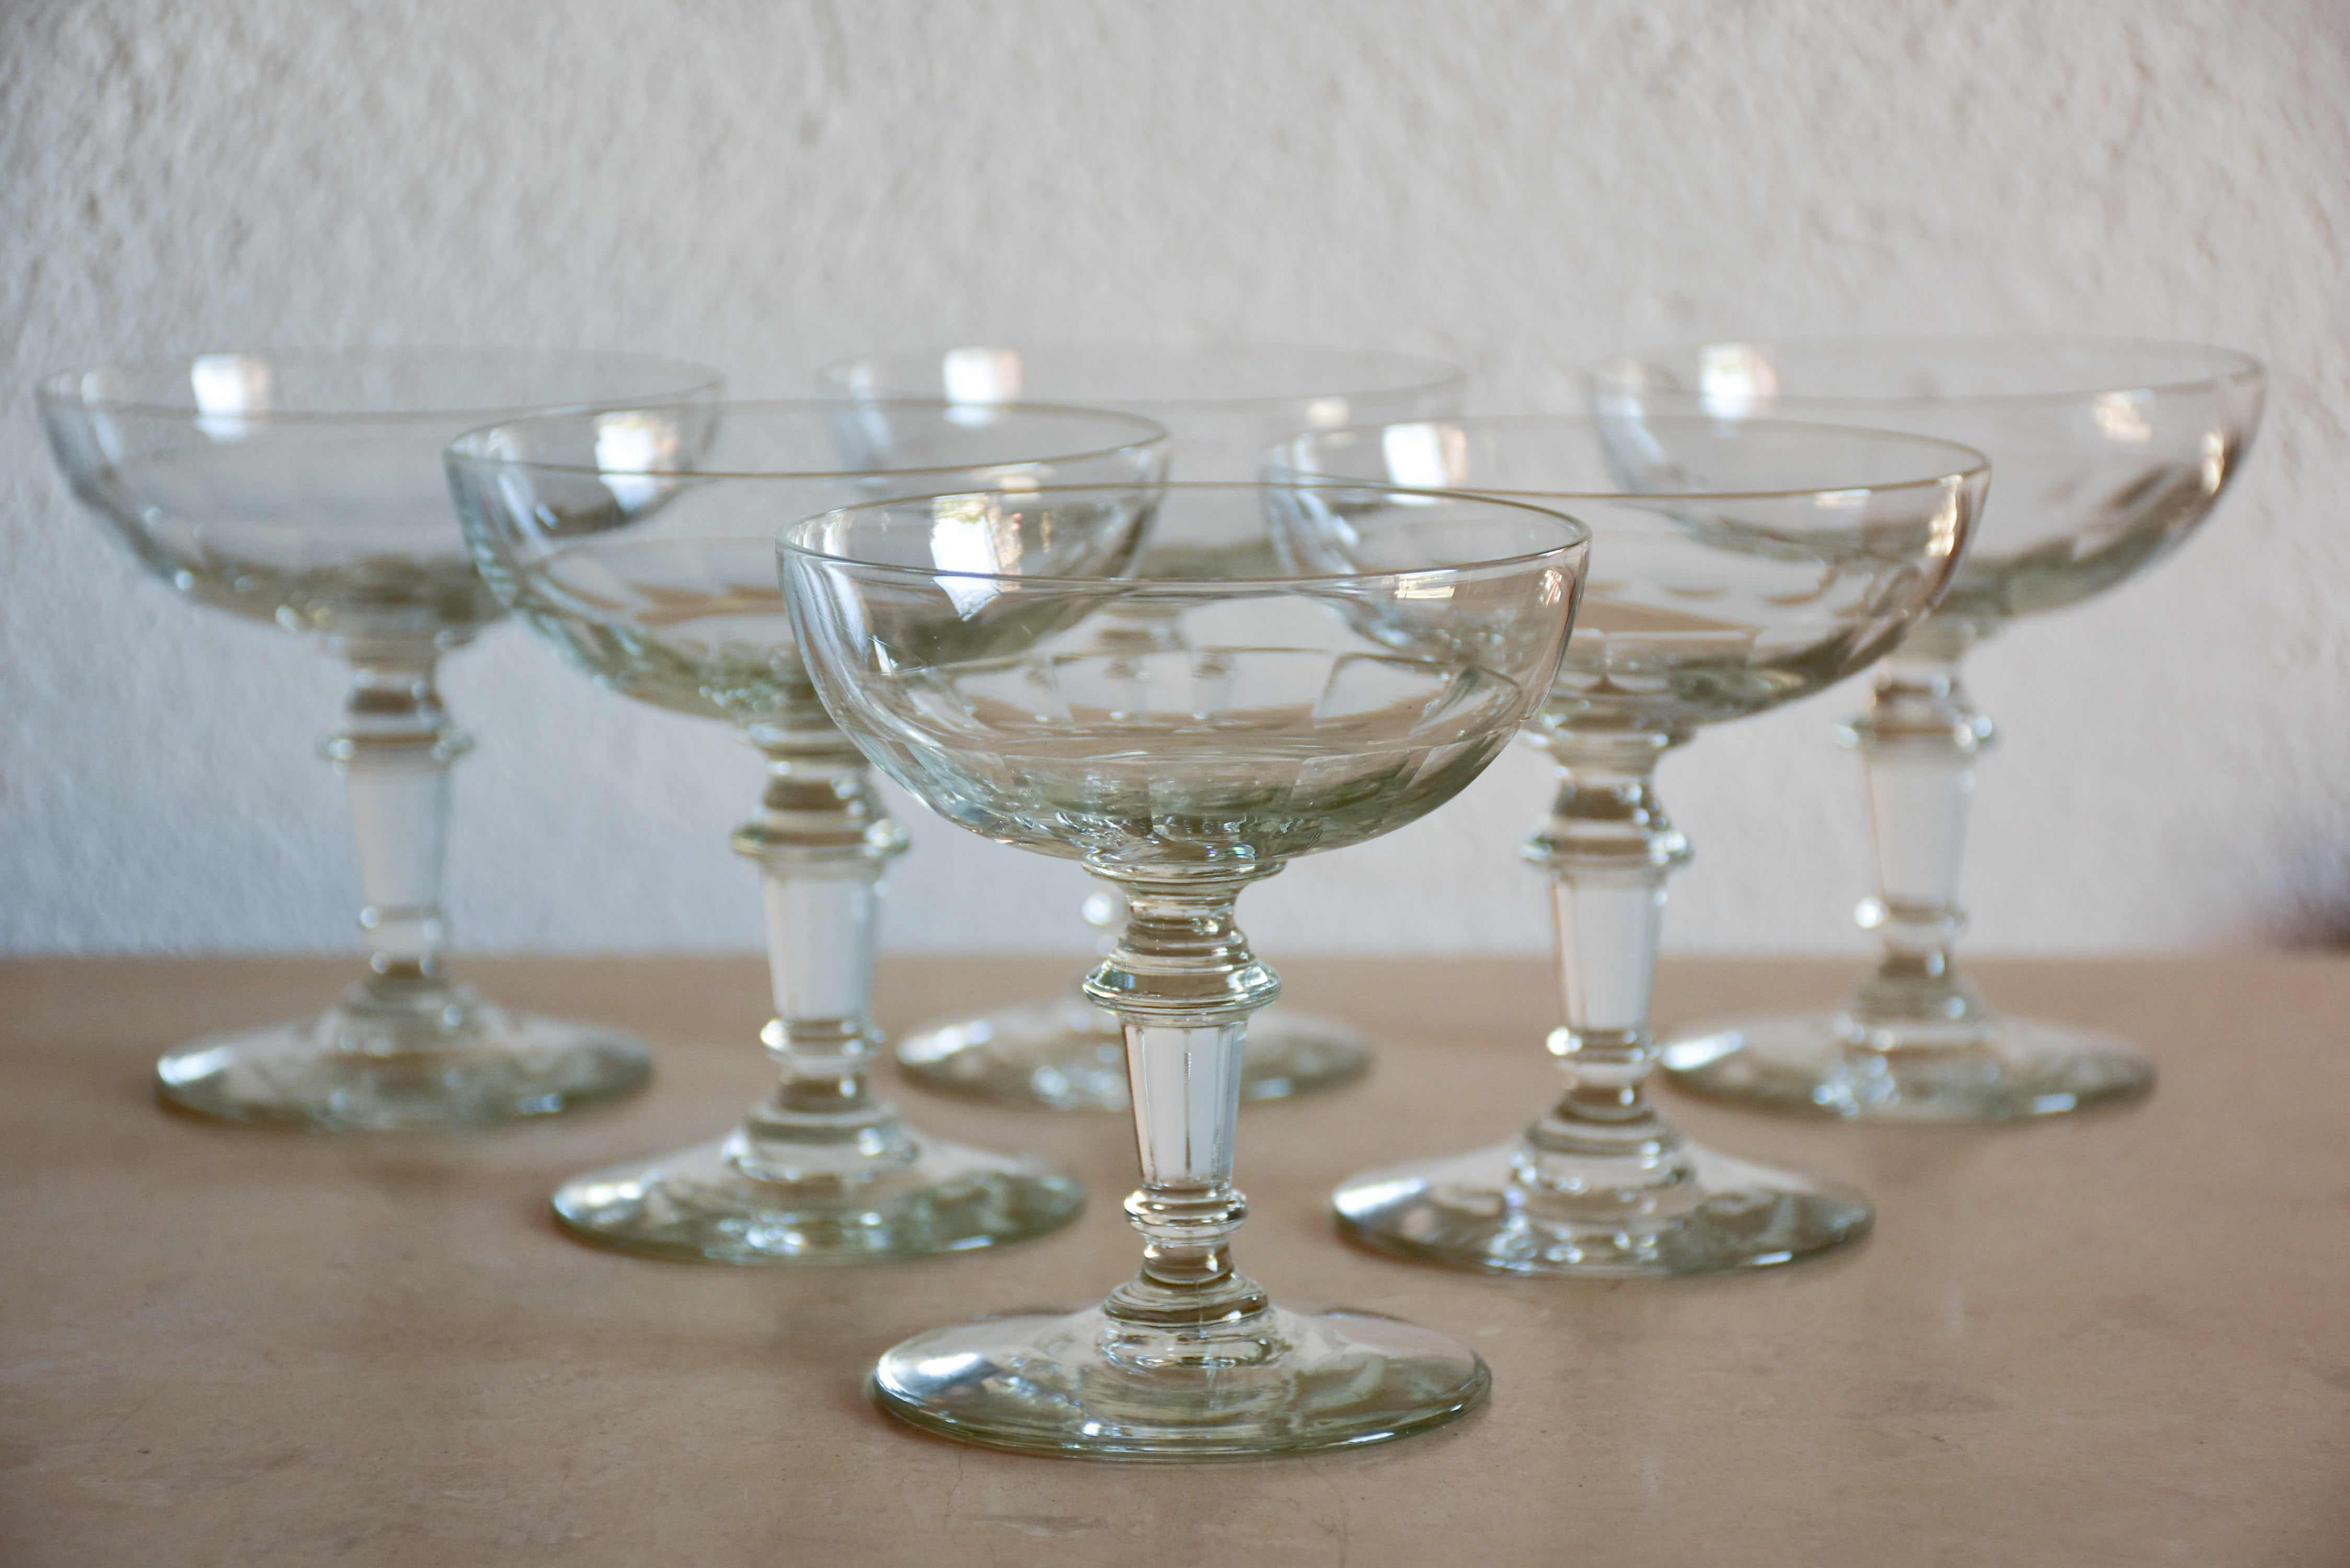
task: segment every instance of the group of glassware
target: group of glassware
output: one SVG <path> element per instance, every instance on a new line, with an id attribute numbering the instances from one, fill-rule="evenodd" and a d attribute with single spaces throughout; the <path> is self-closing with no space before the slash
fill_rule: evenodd
<path id="1" fill-rule="evenodd" d="M 1334 1195 L 1344 1234 L 1404 1258 L 1514 1275 L 1673 1275 L 1775 1265 L 1858 1238 L 1872 1212 L 1856 1192 L 1693 1146 L 1648 1098 L 1653 1064 L 1706 1094 L 1864 1118 L 1980 1122 L 2062 1112 L 2145 1092 L 2152 1068 L 2124 1042 L 1999 1016 L 1952 964 L 1965 795 L 1991 729 L 1959 683 L 1961 656 L 2012 618 L 2084 599 L 2159 556 L 2209 512 L 2257 427 L 2263 376 L 2243 355 L 2189 345 L 2039 338 L 1726 343 L 1607 358 L 1587 371 L 1591 417 L 1461 418 L 1456 370 L 1394 354 L 1259 348 L 951 349 L 846 361 L 807 402 L 724 403 L 711 372 L 638 357 L 502 353 L 231 354 L 58 376 L 40 389 L 48 434 L 77 493 L 152 571 L 192 597 L 309 635 L 352 668 L 344 721 L 322 745 L 348 779 L 365 888 L 369 971 L 317 1020 L 195 1040 L 158 1064 L 167 1101 L 227 1119 L 338 1130 L 441 1128 L 556 1112 L 634 1090 L 649 1072 L 642 1046 L 603 1029 L 506 1013 L 446 975 L 439 892 L 449 765 L 469 744 L 436 699 L 435 664 L 508 609 L 599 684 L 672 711 L 733 722 L 767 761 L 764 800 L 733 844 L 760 867 L 768 914 L 780 1085 L 721 1141 L 577 1177 L 554 1200 L 573 1233 L 630 1251 L 732 1263 L 847 1262 L 971 1250 L 1040 1235 L 1076 1214 L 1079 1183 L 1034 1159 L 957 1146 L 912 1128 L 871 1084 L 885 1043 L 868 1017 L 877 896 L 906 839 L 869 785 L 869 765 L 973 833 L 1078 861 L 1116 892 L 1089 911 L 1124 925 L 1078 995 L 922 1031 L 897 1052 L 917 1081 L 1008 1103 L 1133 1108 L 1143 1183 L 1124 1206 L 1146 1242 L 1139 1273 L 1089 1311 L 993 1318 L 922 1334 L 883 1355 L 872 1381 L 883 1407 L 928 1429 L 1009 1449 L 1139 1459 L 1261 1455 L 1379 1441 L 1449 1421 L 1483 1397 L 1487 1367 L 1453 1339 L 1374 1314 L 1283 1311 L 1231 1261 L 1245 1205 L 1230 1179 L 1238 1105 L 1344 1083 L 1368 1057 L 1347 1025 L 1263 1010 L 1280 989 L 1233 922 L 1237 895 L 1296 856 L 1367 840 L 1442 805 L 1522 732 L 1557 765 L 1558 800 L 1525 853 L 1554 882 L 1565 1024 L 1549 1037 L 1566 1093 L 1514 1138 L 1475 1153 L 1369 1171 Z M 1868 709 L 1846 732 L 1866 759 L 1880 888 L 1861 909 L 1886 957 L 1839 1010 L 1654 1039 L 1648 1007 L 1667 876 L 1689 855 L 1652 785 L 1658 762 L 1703 727 L 1801 698 L 1883 659 Z"/>

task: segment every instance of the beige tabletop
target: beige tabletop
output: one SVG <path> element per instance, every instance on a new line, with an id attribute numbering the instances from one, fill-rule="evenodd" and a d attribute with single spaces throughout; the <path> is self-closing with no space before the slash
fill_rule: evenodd
<path id="1" fill-rule="evenodd" d="M 2123 1111 L 2008 1129 L 1856 1129 L 1672 1101 L 1689 1127 L 1723 1148 L 1839 1174 L 1875 1195 L 1877 1232 L 1846 1255 L 1748 1277 L 1658 1282 L 1501 1282 L 1386 1261 L 1337 1241 L 1326 1193 L 1362 1165 L 1497 1141 L 1532 1116 L 1553 1082 L 1538 1043 L 1554 1016 L 1544 965 L 1526 961 L 1284 964 L 1296 1002 L 1358 1020 L 1383 1049 L 1368 1083 L 1317 1100 L 1244 1114 L 1238 1179 L 1253 1199 L 1240 1261 L 1284 1299 L 1388 1311 L 1463 1336 L 1493 1367 L 1491 1406 L 1447 1431 L 1348 1454 L 1244 1464 L 1140 1467 L 1008 1456 L 919 1435 L 876 1413 L 860 1390 L 867 1364 L 901 1336 L 983 1311 L 1093 1299 L 1130 1272 L 1138 1244 L 1117 1208 L 1134 1170 L 1121 1118 L 990 1110 L 902 1093 L 922 1126 L 1066 1161 L 1094 1198 L 1065 1232 L 993 1254 L 864 1268 L 749 1270 L 639 1261 L 570 1242 L 548 1220 L 546 1194 L 575 1169 L 715 1135 L 764 1087 L 762 971 L 747 959 L 479 962 L 468 975 L 509 1003 L 628 1023 L 659 1048 L 655 1085 L 634 1103 L 553 1123 L 457 1137 L 318 1137 L 223 1128 L 159 1112 L 146 1087 L 149 1059 L 189 1033 L 296 1012 L 326 1000 L 343 975 L 331 961 L 16 961 L 0 974 L 0 1564 L 1569 1564 L 2343 1563 L 2350 1550 L 2350 961 L 2269 956 L 1980 966 L 2006 1006 L 2124 1030 L 2156 1053 L 2164 1076 L 2152 1102 Z M 903 959 L 884 968 L 882 1022 L 894 1027 L 1069 981 L 1067 962 Z M 1743 960 L 1669 964 L 1659 995 L 1663 1021 L 1832 997 L 1846 965 Z"/>

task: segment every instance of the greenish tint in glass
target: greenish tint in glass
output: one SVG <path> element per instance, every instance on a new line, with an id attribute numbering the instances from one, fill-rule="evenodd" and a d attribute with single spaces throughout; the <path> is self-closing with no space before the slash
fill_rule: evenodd
<path id="1" fill-rule="evenodd" d="M 1727 342 L 1607 359 L 1588 372 L 1592 402 L 1602 417 L 1629 425 L 1661 415 L 1701 415 L 1727 425 L 1763 416 L 1910 431 L 1969 443 L 1990 455 L 1995 478 L 1979 534 L 1942 602 L 1883 665 L 1867 709 L 1843 731 L 1864 759 L 1879 885 L 1857 916 L 1885 948 L 1879 966 L 1835 1010 L 1705 1025 L 1669 1043 L 1665 1065 L 1686 1086 L 1724 1097 L 1862 1120 L 1990 1122 L 2064 1113 L 2137 1097 L 2153 1087 L 2154 1065 L 2137 1047 L 2108 1033 L 2002 1015 L 1956 965 L 1954 946 L 1966 923 L 1957 892 L 1975 761 L 1994 741 L 1992 722 L 1971 705 L 1960 676 L 1963 656 L 2016 618 L 2058 609 L 2109 589 L 2174 550 L 2209 513 L 2247 452 L 2262 413 L 2264 375 L 2245 355 L 2196 345 L 2051 337 Z"/>
<path id="2" fill-rule="evenodd" d="M 821 378 L 826 392 L 855 399 L 938 395 L 971 406 L 1037 399 L 1127 410 L 1157 421 L 1170 431 L 1170 478 L 1191 481 L 1253 481 L 1261 454 L 1271 442 L 1301 431 L 1459 412 L 1465 379 L 1459 369 L 1439 360 L 1378 350 L 1212 343 L 1198 345 L 968 345 L 857 356 L 827 367 Z M 897 1045 L 899 1065 L 925 1086 L 987 1101 L 1122 1112 L 1128 1106 L 1121 1030 L 1115 1018 L 1074 994 L 928 1026 Z M 1243 1101 L 1275 1100 L 1334 1088 L 1358 1079 L 1371 1065 L 1370 1044 L 1350 1025 L 1276 1003 L 1251 1020 L 1241 1079 Z M 1113 926 L 1123 915 L 1114 888 L 1087 899 L 1087 920 Z"/>
<path id="3" fill-rule="evenodd" d="M 369 971 L 318 1018 L 205 1037 L 167 1053 L 157 1064 L 157 1090 L 169 1104 L 227 1120 L 328 1131 L 434 1129 L 549 1114 L 633 1091 L 650 1072 L 642 1046 L 608 1029 L 507 1013 L 446 973 L 441 888 L 450 766 L 472 743 L 441 707 L 437 664 L 504 613 L 469 559 L 442 478 L 441 450 L 455 435 L 503 411 L 661 397 L 690 406 L 715 396 L 716 376 L 696 367 L 621 355 L 474 351 L 356 351 L 313 354 L 228 353 L 66 374 L 43 384 L 38 398 L 53 448 L 78 495 L 150 572 L 195 601 L 304 635 L 352 669 L 342 721 L 320 745 L 346 779 L 358 843 Z"/>
<path id="4" fill-rule="evenodd" d="M 1573 641 L 1528 735 L 1557 765 L 1560 793 L 1525 856 L 1552 878 L 1565 1023 L 1546 1042 L 1567 1083 L 1564 1096 L 1512 1141 L 1470 1153 L 1394 1165 L 1349 1179 L 1333 1198 L 1345 1233 L 1382 1251 L 1455 1267 L 1523 1275 L 1680 1275 L 1773 1266 L 1832 1249 L 1866 1234 L 1873 1217 L 1866 1199 L 1832 1181 L 1737 1160 L 1694 1144 L 1649 1099 L 1646 1084 L 1658 1054 L 1648 1009 L 1668 877 L 1690 852 L 1666 814 L 1653 778 L 1661 759 L 1708 725 L 1754 714 L 1819 690 L 1877 659 L 1928 610 L 1951 581 L 1984 491 L 1984 460 L 1965 447 L 1916 438 L 1760 421 L 1728 428 L 1698 419 L 1600 421 L 1519 418 L 1418 422 L 1301 437 L 1277 450 L 1268 472 L 1449 487 L 1569 508 L 1592 529 L 1592 569 Z M 1313 558 L 1332 567 L 1358 559 L 1363 545 L 1334 514 Z"/>
<path id="5" fill-rule="evenodd" d="M 731 723 L 764 758 L 768 776 L 758 813 L 732 840 L 762 875 L 776 1012 L 762 1039 L 781 1070 L 776 1089 L 723 1139 L 576 1177 L 555 1195 L 557 1219 L 581 1239 L 642 1253 L 737 1264 L 823 1264 L 968 1251 L 1041 1235 L 1075 1217 L 1084 1196 L 1077 1181 L 1031 1158 L 974 1149 L 919 1132 L 875 1088 L 871 1075 L 886 1043 L 869 1017 L 875 929 L 883 871 L 908 844 L 870 784 L 864 759 L 833 725 L 805 671 L 777 577 L 773 540 L 777 526 L 845 503 L 977 486 L 1035 486 L 1060 475 L 1148 485 L 1163 463 L 1159 429 L 1130 415 L 1025 407 L 977 410 L 912 401 L 649 407 L 508 423 L 470 433 L 451 450 L 448 472 L 485 579 L 556 651 L 605 687 L 672 712 Z M 1024 532 L 1015 521 L 972 547 L 998 545 L 1085 567 L 1129 558 L 1148 516 L 1148 488 L 1118 492 L 1123 504 Z"/>
<path id="6" fill-rule="evenodd" d="M 992 839 L 1082 862 L 1123 894 L 1129 914 L 1084 993 L 1121 1021 L 1142 1182 L 1124 1206 L 1145 1242 L 1140 1271 L 1097 1306 L 984 1320 L 918 1335 L 882 1356 L 873 1384 L 882 1407 L 911 1425 L 991 1447 L 1107 1459 L 1180 1460 L 1295 1453 L 1385 1441 L 1450 1421 L 1483 1398 L 1490 1376 L 1474 1353 L 1439 1334 L 1368 1314 L 1284 1310 L 1235 1265 L 1231 1244 L 1247 1209 L 1232 1178 L 1246 1021 L 1280 990 L 1237 927 L 1235 900 L 1295 855 L 1354 844 L 1411 821 L 1458 794 L 1524 722 L 1555 672 L 1584 565 L 1585 531 L 1555 513 L 1470 498 L 1353 488 L 1170 484 L 1153 497 L 1149 545 L 1116 576 L 1076 574 L 997 545 L 978 571 L 973 545 L 1031 511 L 1098 511 L 1104 493 L 1079 489 L 844 509 L 787 533 L 784 561 L 800 642 L 827 705 L 878 766 L 945 815 Z M 1326 573 L 1299 552 L 1341 510 L 1371 566 Z M 1270 566 L 1213 576 L 1207 561 Z"/>

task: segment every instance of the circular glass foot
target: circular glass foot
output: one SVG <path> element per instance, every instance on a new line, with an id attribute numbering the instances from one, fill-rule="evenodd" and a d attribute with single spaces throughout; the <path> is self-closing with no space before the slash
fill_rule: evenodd
<path id="1" fill-rule="evenodd" d="M 456 1128 L 556 1113 L 634 1092 L 649 1079 L 650 1060 L 644 1047 L 629 1038 L 593 1026 L 504 1012 L 474 1003 L 457 1035 L 428 1044 L 369 1039 L 363 1046 L 351 1043 L 350 1014 L 339 1007 L 316 1020 L 203 1037 L 164 1054 L 156 1064 L 157 1091 L 163 1099 L 185 1110 L 233 1121 L 326 1131 L 400 1131 Z"/>
<path id="2" fill-rule="evenodd" d="M 920 1139 L 911 1162 L 873 1175 L 775 1180 L 747 1174 L 732 1155 L 739 1136 L 654 1159 L 616 1166 L 573 1178 L 554 1196 L 555 1213 L 567 1230 L 589 1241 L 653 1256 L 743 1264 L 800 1264 L 865 1262 L 971 1250 L 1034 1238 L 1068 1222 L 1081 1209 L 1085 1192 L 1076 1179 L 1024 1158 L 1001 1156 L 936 1139 Z"/>
<path id="3" fill-rule="evenodd" d="M 1444 1335 L 1379 1315 L 1340 1311 L 1312 1313 L 1270 1308 L 1201 1328 L 1170 1329 L 1116 1321 L 1097 1308 L 993 1317 L 925 1333 L 888 1351 L 874 1371 L 872 1389 L 880 1407 L 914 1426 L 969 1442 L 1017 1450 L 1126 1460 L 1190 1460 L 1261 1457 L 1362 1445 L 1404 1437 L 1446 1423 L 1479 1405 L 1490 1386 L 1489 1369 L 1471 1350 Z"/>
<path id="4" fill-rule="evenodd" d="M 1542 1154 L 1522 1140 L 1476 1153 L 1388 1168 L 1348 1179 L 1333 1196 L 1341 1231 L 1350 1239 L 1393 1255 L 1454 1267 L 1522 1275 L 1659 1276 L 1717 1272 L 1785 1263 L 1856 1240 L 1868 1231 L 1874 1213 L 1861 1195 L 1818 1178 L 1766 1168 L 1684 1144 L 1674 1153 L 1679 1179 L 1651 1185 L 1608 1185 L 1576 1180 L 1555 1157 Z"/>
<path id="5" fill-rule="evenodd" d="M 1999 1019 L 1990 1022 L 1981 1038 L 1958 1046 L 1898 1045 L 1889 1051 L 1855 1043 L 1853 1026 L 1838 1013 L 1822 1012 L 1731 1023 L 1678 1036 L 1665 1049 L 1661 1062 L 1677 1085 L 1711 1096 L 1866 1120 L 1985 1122 L 2061 1114 L 2142 1096 L 2154 1086 L 2155 1067 L 2142 1051 L 2116 1037 L 2034 1021 Z"/>
<path id="6" fill-rule="evenodd" d="M 1030 1004 L 917 1032 L 894 1047 L 898 1063 L 916 1082 L 931 1089 L 1002 1104 L 1125 1112 L 1130 1106 L 1123 1038 L 1116 1018 L 1079 998 Z M 1344 1023 L 1275 1007 L 1253 1017 L 1243 1050 L 1241 1095 L 1243 1101 L 1266 1101 L 1315 1093 L 1350 1083 L 1367 1072 L 1372 1057 L 1367 1041 Z"/>

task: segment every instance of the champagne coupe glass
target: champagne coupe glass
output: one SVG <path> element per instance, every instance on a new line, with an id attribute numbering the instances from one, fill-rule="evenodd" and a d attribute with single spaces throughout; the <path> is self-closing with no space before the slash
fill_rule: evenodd
<path id="1" fill-rule="evenodd" d="M 852 1262 L 983 1247 L 1042 1234 L 1073 1217 L 1083 1199 L 1077 1182 L 1031 1159 L 983 1152 L 917 1133 L 872 1089 L 869 1072 L 884 1043 L 868 1018 L 877 903 L 884 867 L 907 844 L 869 784 L 864 760 L 825 714 L 803 670 L 778 586 L 774 535 L 781 524 L 852 502 L 952 488 L 1031 486 L 1059 477 L 1131 483 L 1155 478 L 1163 464 L 1162 432 L 1145 419 L 1111 412 L 1017 407 L 975 410 L 931 402 L 743 404 L 639 409 L 510 422 L 467 434 L 450 450 L 450 479 L 487 582 L 554 649 L 604 686 L 674 712 L 732 722 L 767 762 L 763 809 L 732 841 L 761 870 L 777 1014 L 762 1037 L 783 1071 L 775 1092 L 723 1140 L 575 1178 L 554 1199 L 559 1221 L 582 1238 L 640 1252 L 739 1263 Z M 1041 559 L 1095 570 L 1129 556 L 1147 514 L 1132 506 L 1030 542 Z"/>
<path id="2" fill-rule="evenodd" d="M 1302 431 L 1458 413 L 1464 382 L 1461 372 L 1443 361 L 1382 351 L 1255 345 L 1039 345 L 1024 348 L 972 346 L 866 355 L 837 362 L 822 372 L 828 396 L 918 395 L 982 405 L 1028 399 L 1131 410 L 1155 420 L 1171 432 L 1170 476 L 1191 481 L 1253 481 L 1260 455 L 1273 441 Z M 1003 1102 L 1123 1112 L 1128 1103 L 1124 1046 L 1117 1019 L 1074 992 L 977 1017 L 936 1024 L 908 1035 L 895 1049 L 901 1066 L 930 1087 Z M 1282 1005 L 1253 1018 L 1243 1063 L 1242 1096 L 1253 1102 L 1333 1088 L 1360 1076 L 1372 1060 L 1368 1044 L 1352 1026 Z M 1116 891 L 1101 888 L 1086 900 L 1086 918 L 1099 927 L 1115 925 L 1123 913 Z"/>
<path id="3" fill-rule="evenodd" d="M 1955 967 L 1953 949 L 1965 920 L 1956 893 L 1975 760 L 1993 738 L 1991 721 L 1970 704 L 1959 675 L 1964 654 L 2017 617 L 2065 607 L 2112 587 L 2168 553 L 2205 517 L 2247 452 L 2262 411 L 2264 373 L 2251 358 L 2226 349 L 2178 344 L 2052 337 L 1729 343 L 1610 358 L 1589 371 L 1589 393 L 1601 418 L 1634 421 L 1666 412 L 1737 421 L 1760 415 L 1908 431 L 1965 442 L 1990 454 L 1996 475 L 1984 521 L 1949 596 L 1884 663 L 1866 710 L 1843 732 L 1865 760 L 1878 884 L 1856 918 L 1884 943 L 1882 961 L 1837 1009 L 1709 1025 L 1667 1043 L 1666 1069 L 1685 1086 L 1726 1097 L 1864 1119 L 1987 1121 L 2060 1113 L 2141 1096 L 2152 1086 L 2154 1067 L 2137 1047 L 2106 1033 L 2001 1015 Z"/>
<path id="4" fill-rule="evenodd" d="M 347 781 L 358 841 L 369 972 L 318 1018 L 203 1037 L 167 1053 L 157 1064 L 157 1091 L 176 1106 L 225 1119 L 327 1130 L 442 1128 L 556 1112 L 635 1090 L 650 1070 L 642 1046 L 606 1029 L 505 1012 L 448 976 L 442 959 L 447 935 L 441 898 L 450 764 L 472 743 L 445 713 L 434 687 L 437 664 L 504 613 L 469 560 L 442 476 L 441 450 L 452 436 L 507 411 L 620 400 L 697 400 L 716 395 L 715 373 L 688 364 L 616 354 L 440 350 L 219 354 L 62 374 L 42 384 L 37 397 L 52 447 L 77 495 L 151 573 L 196 601 L 306 635 L 352 669 L 342 722 L 320 745 Z"/>
<path id="5" fill-rule="evenodd" d="M 1159 548 L 1121 580 L 1057 572 L 1022 542 L 1127 503 L 1098 488 L 953 497 L 840 510 L 785 535 L 790 608 L 823 701 L 879 767 L 951 819 L 993 839 L 1076 860 L 1122 888 L 1130 910 L 1122 934 L 1085 990 L 1121 1019 L 1143 1181 L 1125 1208 L 1146 1241 L 1140 1272 L 1095 1308 L 992 1318 L 924 1334 L 888 1352 L 874 1376 L 883 1407 L 917 1426 L 989 1446 L 1106 1458 L 1174 1459 L 1283 1453 L 1380 1441 L 1451 1419 L 1482 1397 L 1489 1375 L 1474 1354 L 1448 1338 L 1378 1315 L 1283 1310 L 1233 1267 L 1228 1245 L 1246 1210 L 1231 1179 L 1245 1023 L 1279 989 L 1233 921 L 1236 897 L 1297 855 L 1360 842 L 1415 819 L 1455 795 L 1496 756 L 1549 686 L 1572 614 L 1586 535 L 1560 514 L 1478 498 L 1354 489 L 1171 484 L 1152 525 Z M 1346 575 L 1295 575 L 1272 546 L 1343 507 L 1365 566 Z M 1219 577 L 1165 543 L 1254 535 L 1266 565 Z"/>
<path id="6" fill-rule="evenodd" d="M 1524 853 L 1552 877 L 1565 1023 L 1547 1042 L 1568 1084 L 1561 1100 L 1513 1141 L 1469 1154 L 1399 1165 L 1351 1178 L 1334 1196 L 1342 1231 L 1369 1246 L 1414 1259 L 1513 1274 L 1680 1275 L 1781 1263 L 1856 1239 L 1872 1220 L 1863 1198 L 1820 1179 L 1737 1160 L 1691 1143 L 1649 1104 L 1644 1083 L 1657 1054 L 1648 1015 L 1667 877 L 1689 854 L 1652 784 L 1659 761 L 1705 725 L 1751 715 L 1813 692 L 1872 662 L 1928 609 L 1950 580 L 1985 484 L 1986 462 L 1968 448 L 1909 436 L 1757 421 L 1728 427 L 1689 418 L 1615 425 L 1540 417 L 1424 422 L 1302 437 L 1275 451 L 1267 472 L 1407 482 L 1573 508 L 1593 533 L 1593 575 L 1559 679 L 1528 735 L 1556 763 L 1562 785 L 1551 815 Z M 1333 567 L 1353 557 L 1354 544 L 1341 530 L 1320 541 L 1315 559 Z"/>

